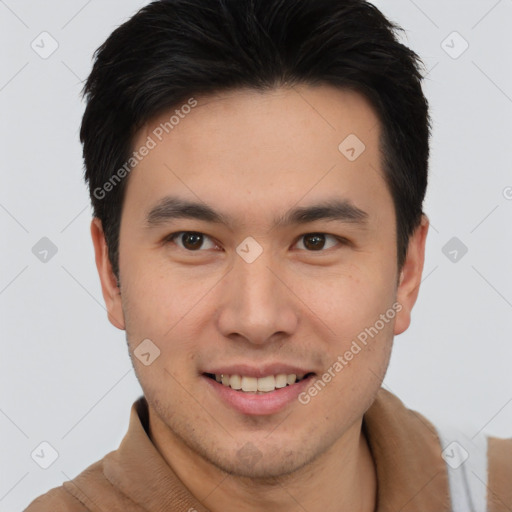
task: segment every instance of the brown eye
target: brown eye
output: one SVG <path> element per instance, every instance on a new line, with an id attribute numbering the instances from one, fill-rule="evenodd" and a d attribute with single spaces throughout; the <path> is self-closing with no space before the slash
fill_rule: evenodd
<path id="1" fill-rule="evenodd" d="M 207 235 L 198 232 L 184 231 L 182 232 L 178 232 L 173 234 L 168 237 L 168 240 L 176 243 L 180 247 L 188 251 L 197 251 L 201 249 L 205 249 L 204 242 L 210 240 L 211 247 L 206 247 L 206 249 L 213 248 L 216 246 Z"/>
<path id="2" fill-rule="evenodd" d="M 181 235 L 181 240 L 185 248 L 190 250 L 194 250 L 198 249 L 202 246 L 203 242 L 203 238 L 201 234 L 197 233 L 185 233 Z"/>
<path id="3" fill-rule="evenodd" d="M 306 250 L 311 251 L 318 251 L 335 246 L 339 242 L 335 236 L 322 233 L 309 233 L 302 236 L 300 240 L 305 240 L 302 244 Z M 328 238 L 332 239 L 335 243 L 331 245 L 326 247 L 326 241 Z"/>

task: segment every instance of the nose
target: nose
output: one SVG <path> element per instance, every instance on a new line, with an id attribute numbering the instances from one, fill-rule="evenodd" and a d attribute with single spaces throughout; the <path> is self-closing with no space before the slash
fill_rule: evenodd
<path id="1" fill-rule="evenodd" d="M 264 251 L 254 262 L 250 263 L 237 256 L 231 270 L 225 277 L 219 290 L 220 306 L 217 310 L 218 314 L 217 319 L 219 329 L 224 336 L 234 339 L 241 338 L 252 344 L 260 345 L 291 336 L 297 328 L 299 321 L 299 302 L 290 288 L 283 268 L 274 261 L 268 251 Z"/>

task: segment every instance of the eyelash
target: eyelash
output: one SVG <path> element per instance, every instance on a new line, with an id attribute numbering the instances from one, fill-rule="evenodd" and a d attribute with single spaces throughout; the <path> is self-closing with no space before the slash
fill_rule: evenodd
<path id="1" fill-rule="evenodd" d="M 184 234 L 193 234 L 200 235 L 208 239 L 213 240 L 212 238 L 205 234 L 201 232 L 193 231 L 179 231 L 169 234 L 163 241 L 164 244 L 168 243 L 172 243 L 176 245 L 185 251 L 190 253 L 199 252 L 203 252 L 205 249 L 189 250 L 176 244 L 175 239 Z M 298 239 L 294 245 L 298 243 L 298 241 L 307 236 L 318 235 L 322 235 L 326 237 L 330 237 L 334 239 L 341 245 L 351 245 L 348 239 L 327 233 L 317 232 L 311 232 L 300 235 Z M 334 247 L 328 247 L 327 249 L 311 250 L 303 249 L 307 252 L 314 253 L 318 253 L 325 252 L 329 249 L 331 249 Z"/>

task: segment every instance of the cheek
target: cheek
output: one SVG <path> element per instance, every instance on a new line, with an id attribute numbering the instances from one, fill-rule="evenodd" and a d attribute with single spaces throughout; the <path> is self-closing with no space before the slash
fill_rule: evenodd
<path id="1" fill-rule="evenodd" d="M 181 287 L 153 264 L 148 258 L 138 260 L 131 254 L 129 260 L 124 260 L 124 265 L 121 269 L 121 280 L 122 286 L 121 293 L 127 325 L 133 337 L 142 335 L 152 339 L 161 337 L 163 333 L 172 326 L 173 318 L 178 315 L 187 301 L 185 297 L 187 290 Z"/>
<path id="2" fill-rule="evenodd" d="M 212 308 L 211 299 L 212 293 L 219 276 L 214 270 L 207 276 L 200 276 L 191 268 L 173 268 L 167 263 L 157 259 L 152 260 L 147 254 L 139 257 L 132 254 L 124 263 L 125 276 L 122 280 L 122 296 L 128 341 L 133 348 L 145 338 L 151 339 L 161 351 L 160 362 L 168 358 L 164 356 L 172 356 L 173 360 L 177 358 L 194 357 L 194 347 L 198 342 L 197 334 L 204 326 L 204 322 L 211 317 L 204 308 Z"/>
<path id="3" fill-rule="evenodd" d="M 395 300 L 396 288 L 394 281 L 394 275 L 391 269 L 385 270 L 377 266 L 373 268 L 368 266 L 362 267 L 353 265 L 336 273 L 331 272 L 314 281 L 314 286 L 306 286 L 303 290 L 304 295 L 312 306 L 333 329 L 337 333 L 352 336 L 365 327 L 371 325 L 384 313 L 391 307 Z"/>

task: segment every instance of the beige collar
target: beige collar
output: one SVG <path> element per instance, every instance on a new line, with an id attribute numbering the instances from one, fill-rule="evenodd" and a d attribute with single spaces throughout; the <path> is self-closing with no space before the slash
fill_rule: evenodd
<path id="1" fill-rule="evenodd" d="M 376 512 L 450 512 L 448 480 L 445 464 L 442 458 L 440 445 L 435 429 L 431 423 L 418 413 L 407 409 L 399 399 L 384 389 L 380 389 L 376 399 L 363 417 L 363 427 L 376 465 L 378 492 Z M 94 510 L 109 510 L 122 503 L 125 510 L 160 512 L 175 510 L 207 512 L 205 508 L 193 497 L 155 448 L 146 432 L 148 425 L 148 404 L 142 396 L 132 405 L 129 428 L 118 450 L 112 452 L 72 481 L 64 484 L 68 491 Z M 94 474 L 102 463 L 105 479 L 94 479 Z"/>

